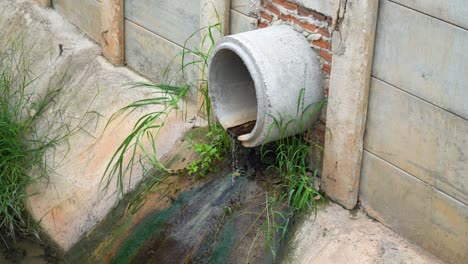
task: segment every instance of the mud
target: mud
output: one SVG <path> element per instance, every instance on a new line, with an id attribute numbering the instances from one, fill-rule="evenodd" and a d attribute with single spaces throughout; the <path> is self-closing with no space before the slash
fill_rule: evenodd
<path id="1" fill-rule="evenodd" d="M 250 133 L 252 131 L 256 124 L 256 120 L 254 120 L 240 125 L 238 126 L 232 127 L 228 129 L 229 132 L 237 136 L 238 136 Z"/>
<path id="2" fill-rule="evenodd" d="M 7 237 L 2 235 L 0 241 L 0 263 L 3 264 L 57 264 L 62 263 L 60 260 L 60 254 L 54 249 L 50 247 L 38 242 L 32 238 L 23 238 L 17 237 L 15 241 Z"/>

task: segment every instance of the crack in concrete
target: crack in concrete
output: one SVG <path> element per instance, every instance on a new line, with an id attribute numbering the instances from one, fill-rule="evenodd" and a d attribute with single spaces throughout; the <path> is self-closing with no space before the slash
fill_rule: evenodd
<path id="1" fill-rule="evenodd" d="M 348 2 L 348 0 L 338 0 L 340 1 L 337 8 L 336 9 L 335 13 L 335 17 L 333 18 L 331 30 L 332 32 L 337 31 L 338 31 L 337 29 L 341 23 L 344 18 L 345 15 Z"/>

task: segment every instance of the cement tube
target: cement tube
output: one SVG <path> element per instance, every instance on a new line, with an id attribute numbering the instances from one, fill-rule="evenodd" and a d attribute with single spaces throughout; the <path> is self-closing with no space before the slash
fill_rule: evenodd
<path id="1" fill-rule="evenodd" d="M 303 35 L 296 32 L 289 26 L 281 25 L 224 37 L 214 46 L 209 65 L 209 92 L 214 112 L 223 127 L 229 129 L 250 123 L 254 125 L 252 129 L 236 134 L 243 145 L 247 147 L 253 147 L 285 137 L 300 133 L 317 119 L 319 112 L 311 116 L 311 112 L 323 97 L 322 79 L 320 65 L 316 52 L 311 48 Z M 284 131 L 275 125 L 275 120 L 290 124 Z M 299 97 L 304 87 L 303 101 L 299 103 Z"/>

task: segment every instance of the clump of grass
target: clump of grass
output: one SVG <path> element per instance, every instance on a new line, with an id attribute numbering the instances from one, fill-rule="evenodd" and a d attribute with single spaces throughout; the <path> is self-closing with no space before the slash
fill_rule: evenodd
<path id="1" fill-rule="evenodd" d="M 269 130 L 276 129 L 280 132 L 281 138 L 275 142 L 276 147 L 272 150 L 267 150 L 262 154 L 265 155 L 272 151 L 275 156 L 277 169 L 278 168 L 280 177 L 287 194 L 287 203 L 295 210 L 301 212 L 314 210 L 316 212 L 316 203 L 317 197 L 321 198 L 321 195 L 315 187 L 315 182 L 318 172 L 317 167 L 313 172 L 309 171 L 309 165 L 308 161 L 312 150 L 316 150 L 315 156 L 320 156 L 323 149 L 319 143 L 307 139 L 304 135 L 311 134 L 311 128 L 305 127 L 306 120 L 316 116 L 326 102 L 326 99 L 316 103 L 303 107 L 305 90 L 301 89 L 298 99 L 297 109 L 297 113 L 298 118 L 282 117 L 280 113 L 273 117 L 273 123 Z M 285 137 L 291 127 L 297 127 L 305 134 L 289 137 Z"/>
<path id="2" fill-rule="evenodd" d="M 21 40 L 13 43 L 0 54 L 0 229 L 4 231 L 7 236 L 13 238 L 18 235 L 26 236 L 33 235 L 39 239 L 36 223 L 25 213 L 25 200 L 28 196 L 25 188 L 38 178 L 45 177 L 49 168 L 45 159 L 45 153 L 60 140 L 61 136 L 50 136 L 50 134 L 39 134 L 36 121 L 45 111 L 59 93 L 61 89 L 49 89 L 43 97 L 34 93 L 33 85 L 36 79 L 32 77 L 28 57 L 28 52 L 23 46 Z M 30 172 L 34 170 L 34 177 Z"/>
<path id="3" fill-rule="evenodd" d="M 261 147 L 262 157 L 269 155 L 274 156 L 275 162 L 270 168 L 274 167 L 278 170 L 281 182 L 278 187 L 271 191 L 265 203 L 265 220 L 262 226 L 266 236 L 266 240 L 265 247 L 270 249 L 275 256 L 276 246 L 276 241 L 281 241 L 285 238 L 291 219 L 294 215 L 312 212 L 317 216 L 317 203 L 324 198 L 321 193 L 316 188 L 315 182 L 318 175 L 318 167 L 310 171 L 310 165 L 308 161 L 311 154 L 319 159 L 322 154 L 323 148 L 320 143 L 309 139 L 305 136 L 311 134 L 311 127 L 305 127 L 306 120 L 315 116 L 320 111 L 327 100 L 326 98 L 319 102 L 304 107 L 304 96 L 305 90 L 301 89 L 297 105 L 297 113 L 298 118 L 284 117 L 280 113 L 272 117 L 274 121 L 269 130 L 276 129 L 280 132 L 281 138 L 273 143 L 274 147 L 268 150 L 264 150 L 265 145 Z M 289 137 L 285 136 L 292 127 L 298 128 L 305 133 L 300 135 Z"/>

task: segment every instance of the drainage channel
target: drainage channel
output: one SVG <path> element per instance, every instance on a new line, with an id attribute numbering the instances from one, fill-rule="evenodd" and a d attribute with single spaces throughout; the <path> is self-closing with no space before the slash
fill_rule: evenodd
<path id="1" fill-rule="evenodd" d="M 235 143 L 233 159 L 228 158 L 216 165 L 217 171 L 200 180 L 188 175 L 168 176 L 166 180 L 147 193 L 144 202 L 136 211 L 129 207 L 132 197 L 128 197 L 100 224 L 67 254 L 66 259 L 71 263 L 226 263 L 274 263 L 274 252 L 280 249 L 280 243 L 274 243 L 266 249 L 265 243 L 268 239 L 265 230 L 265 209 L 269 185 L 275 177 L 273 172 L 266 172 L 267 165 L 255 164 L 256 158 L 255 150 L 243 148 L 239 143 Z M 188 153 L 179 150 L 187 149 L 187 140 L 183 140 L 180 147 L 174 151 L 175 160 L 170 160 L 171 165 L 186 159 L 182 154 Z M 134 197 L 141 193 L 141 189 L 134 192 Z"/>

